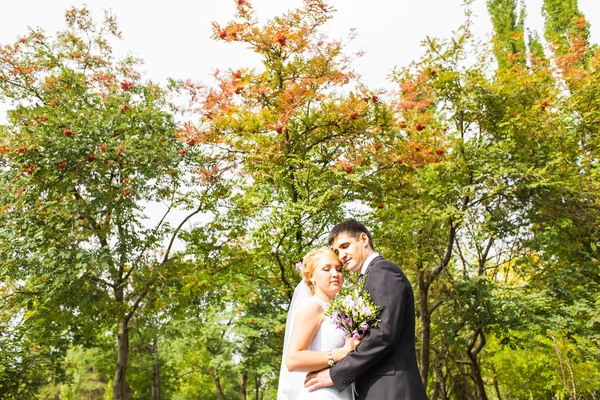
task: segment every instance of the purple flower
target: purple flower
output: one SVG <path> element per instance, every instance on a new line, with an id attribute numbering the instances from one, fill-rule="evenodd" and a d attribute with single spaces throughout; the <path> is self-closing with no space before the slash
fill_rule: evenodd
<path id="1" fill-rule="evenodd" d="M 343 306 L 347 307 L 351 307 L 355 306 L 356 303 L 355 302 L 350 296 L 346 296 L 343 301 Z"/>
<path id="2" fill-rule="evenodd" d="M 301 261 L 299 261 L 295 263 L 295 266 L 296 270 L 301 271 L 303 267 L 303 265 Z"/>
<path id="3" fill-rule="evenodd" d="M 369 323 L 366 321 L 365 321 L 360 324 L 360 330 L 364 332 L 366 332 L 370 327 Z"/>

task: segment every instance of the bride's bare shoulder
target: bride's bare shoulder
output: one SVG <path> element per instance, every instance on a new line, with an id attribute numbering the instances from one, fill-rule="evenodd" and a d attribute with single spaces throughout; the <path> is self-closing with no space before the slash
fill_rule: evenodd
<path id="1" fill-rule="evenodd" d="M 307 301 L 300 307 L 297 313 L 297 319 L 300 318 L 304 319 L 318 317 L 322 316 L 324 313 L 323 307 L 316 301 Z"/>

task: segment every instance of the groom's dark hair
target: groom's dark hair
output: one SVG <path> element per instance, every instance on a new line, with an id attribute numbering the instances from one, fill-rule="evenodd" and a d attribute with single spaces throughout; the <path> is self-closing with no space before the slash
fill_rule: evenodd
<path id="1" fill-rule="evenodd" d="M 329 234 L 328 239 L 328 245 L 331 246 L 336 237 L 342 234 L 346 234 L 352 237 L 357 240 L 359 240 L 361 234 L 364 233 L 368 236 L 368 240 L 372 250 L 376 250 L 375 249 L 371 234 L 367 228 L 361 223 L 355 220 L 350 219 L 337 224 L 333 227 Z"/>

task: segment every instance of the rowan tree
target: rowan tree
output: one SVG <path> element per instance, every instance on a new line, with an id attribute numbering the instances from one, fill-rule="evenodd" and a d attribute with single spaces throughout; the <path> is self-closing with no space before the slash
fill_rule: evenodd
<path id="1" fill-rule="evenodd" d="M 73 8 L 66 13 L 67 28 L 52 38 L 39 31 L 32 31 L 15 43 L 0 47 L 0 97 L 12 103 L 1 140 L 2 166 L 0 201 L 3 207 L 0 225 L 3 301 L 10 302 L 13 316 L 3 320 L 2 339 L 19 351 L 10 357 L 9 367 L 26 372 L 16 384 L 19 390 L 10 392 L 12 397 L 26 396 L 35 392 L 37 385 L 27 384 L 27 375 L 36 374 L 25 361 L 64 351 L 69 343 L 93 344 L 94 336 L 108 330 L 114 334 L 117 344 L 113 398 L 125 399 L 130 321 L 157 297 L 165 279 L 176 272 L 173 244 L 184 223 L 194 215 L 208 210 L 218 197 L 206 195 L 219 189 L 216 182 L 190 191 L 189 172 L 206 166 L 202 160 L 202 148 L 181 142 L 167 91 L 156 84 L 143 81 L 136 69 L 138 61 L 129 56 L 117 61 L 111 51 L 111 40 L 120 36 L 115 20 L 108 13 L 103 24 L 95 24 L 87 10 Z M 37 337 L 37 345 L 26 349 L 26 341 L 19 341 L 22 335 Z M 169 217 L 175 209 L 187 213 L 178 221 Z"/>

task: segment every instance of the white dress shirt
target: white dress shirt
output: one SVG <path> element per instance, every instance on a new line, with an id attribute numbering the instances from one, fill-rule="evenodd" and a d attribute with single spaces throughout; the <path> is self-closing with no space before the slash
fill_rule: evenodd
<path id="1" fill-rule="evenodd" d="M 372 261 L 372 260 L 378 256 L 380 255 L 376 252 L 367 257 L 367 258 L 364 262 L 361 268 L 360 274 L 363 275 L 364 275 L 369 265 Z"/>

